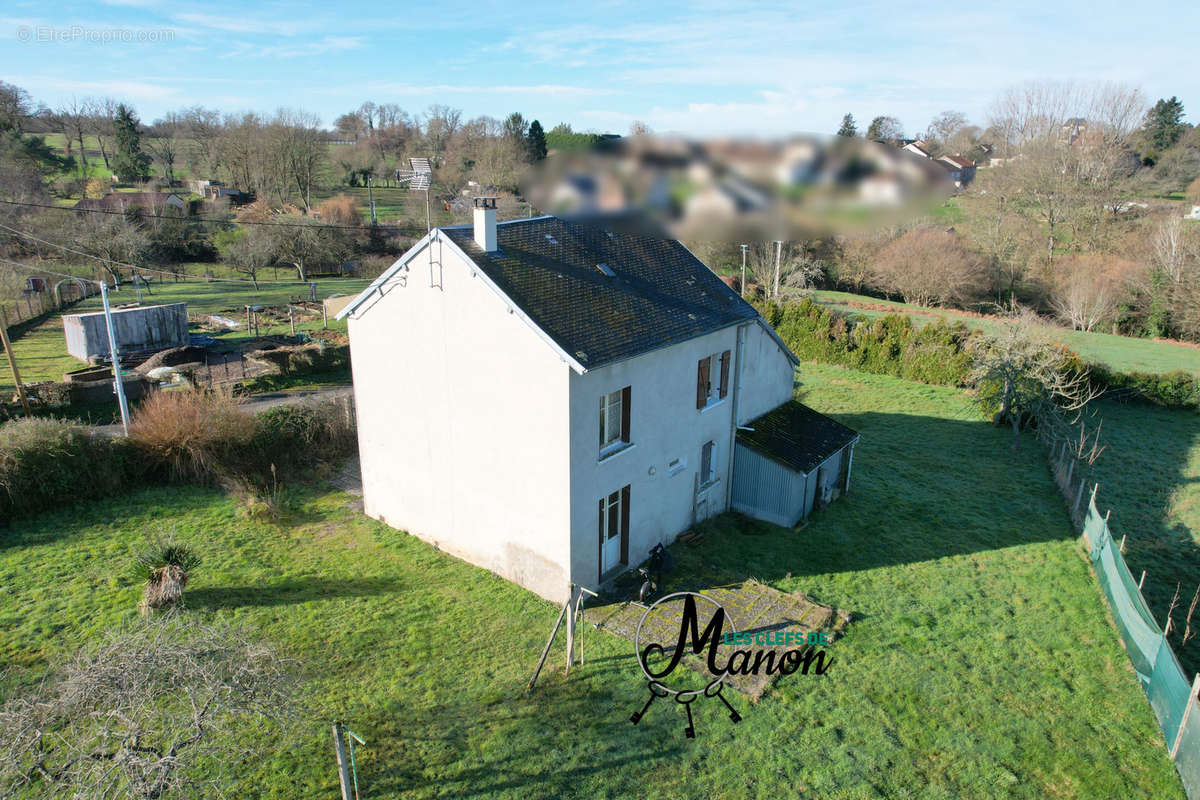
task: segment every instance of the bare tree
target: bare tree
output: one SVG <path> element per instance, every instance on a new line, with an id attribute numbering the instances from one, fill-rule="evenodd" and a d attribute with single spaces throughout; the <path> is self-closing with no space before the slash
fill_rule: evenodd
<path id="1" fill-rule="evenodd" d="M 68 142 L 67 149 L 69 155 L 73 142 L 78 144 L 79 154 L 80 175 L 86 175 L 89 165 L 87 158 L 84 138 L 90 127 L 90 109 L 87 103 L 73 97 L 68 101 L 62 104 L 55 112 L 55 116 L 58 120 L 62 131 Z"/>
<path id="2" fill-rule="evenodd" d="M 282 194 L 286 195 L 288 186 L 295 189 L 306 211 L 312 208 L 311 194 L 319 173 L 326 161 L 328 151 L 319 127 L 320 121 L 316 115 L 300 111 L 280 110 L 272 125 L 274 157 L 283 178 Z"/>
<path id="3" fill-rule="evenodd" d="M 987 279 L 981 259 L 963 246 L 954 234 L 943 230 L 922 228 L 909 231 L 880 250 L 872 262 L 876 281 L 884 289 L 901 295 L 906 302 L 922 305 L 940 305 L 951 302 L 968 302 L 980 294 Z"/>
<path id="4" fill-rule="evenodd" d="M 1020 431 L 1030 425 L 1036 426 L 1039 436 L 1051 441 L 1074 441 L 1081 429 L 1083 418 L 1082 413 L 1098 393 L 1091 384 L 1087 370 L 1074 362 L 1066 349 L 1036 334 L 1034 326 L 1027 321 L 1019 320 L 1006 325 L 1000 334 L 986 339 L 976 347 L 971 382 L 977 402 L 999 424 L 1011 425 L 1014 450 L 1018 448 Z"/>
<path id="5" fill-rule="evenodd" d="M 104 98 L 92 98 L 87 105 L 88 132 L 95 137 L 106 169 L 111 169 L 110 160 L 112 153 L 110 152 L 114 137 L 113 121 L 119 105 L 118 101 L 110 97 Z"/>
<path id="6" fill-rule="evenodd" d="M 231 778 L 229 764 L 267 755 L 289 715 L 293 665 L 240 630 L 206 624 L 178 613 L 141 619 L 108 635 L 104 641 L 69 658 L 32 692 L 8 699 L 0 709 L 0 731 L 6 745 L 0 749 L 0 794 L 87 799 L 129 797 L 150 799 L 224 797 Z"/>
<path id="7" fill-rule="evenodd" d="M 1101 324 L 1112 320 L 1116 313 L 1122 287 L 1139 268 L 1136 264 L 1108 255 L 1083 254 L 1062 259 L 1053 277 L 1051 305 L 1060 320 L 1076 330 L 1091 331 Z"/>
<path id="8" fill-rule="evenodd" d="M 151 133 L 145 140 L 154 160 L 161 168 L 165 182 L 169 186 L 175 182 L 175 165 L 182 139 L 186 135 L 188 126 L 184 118 L 176 112 L 168 112 L 165 116 L 154 123 Z"/>

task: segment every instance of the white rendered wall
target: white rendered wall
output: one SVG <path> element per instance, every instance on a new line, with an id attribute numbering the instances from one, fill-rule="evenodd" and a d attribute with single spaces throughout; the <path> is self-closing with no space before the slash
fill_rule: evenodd
<path id="1" fill-rule="evenodd" d="M 405 286 L 390 284 L 381 300 L 373 298 L 356 310 L 349 323 L 366 513 L 559 603 L 566 597 L 569 578 L 568 365 L 493 292 L 451 245 L 435 242 L 412 260 Z M 440 255 L 443 267 L 434 266 L 431 288 L 430 259 Z"/>
<path id="2" fill-rule="evenodd" d="M 725 511 L 732 430 L 733 393 L 702 411 L 695 409 L 698 359 L 728 350 L 736 352 L 736 326 L 580 375 L 572 373 L 570 380 L 571 431 L 571 581 L 593 588 L 599 583 L 599 549 L 598 500 L 630 484 L 629 567 L 641 562 L 655 543 L 668 543 L 693 524 L 693 497 L 703 444 L 714 440 L 718 449 L 713 463 L 719 481 L 705 492 L 707 507 L 702 513 L 706 517 Z M 602 461 L 598 460 L 600 397 L 631 385 L 630 447 Z M 667 463 L 675 458 L 686 459 L 686 469 L 670 476 Z M 731 388 L 737 363 L 731 363 L 730 380 Z M 714 370 L 712 381 L 719 382 L 719 370 Z"/>
<path id="3" fill-rule="evenodd" d="M 740 377 L 741 392 L 738 408 L 738 424 L 743 425 L 792 399 L 794 368 L 789 357 L 761 323 L 756 322 L 746 326 L 742 348 L 742 369 Z"/>

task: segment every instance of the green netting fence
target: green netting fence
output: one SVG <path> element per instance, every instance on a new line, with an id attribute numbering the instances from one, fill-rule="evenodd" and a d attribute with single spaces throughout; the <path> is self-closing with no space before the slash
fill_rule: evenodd
<path id="1" fill-rule="evenodd" d="M 1200 710 L 1197 700 L 1200 677 L 1194 686 L 1187 678 L 1162 629 L 1158 626 L 1111 533 L 1106 519 L 1097 509 L 1093 492 L 1082 526 L 1096 573 L 1128 654 L 1150 703 L 1190 800 L 1200 800 Z"/>

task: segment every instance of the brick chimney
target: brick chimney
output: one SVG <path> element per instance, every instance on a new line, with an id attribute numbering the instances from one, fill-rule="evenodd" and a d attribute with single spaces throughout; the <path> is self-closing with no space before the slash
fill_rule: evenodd
<path id="1" fill-rule="evenodd" d="M 486 252 L 494 252 L 498 249 L 497 242 L 496 197 L 492 196 L 480 196 L 473 199 L 474 230 L 474 241 Z"/>

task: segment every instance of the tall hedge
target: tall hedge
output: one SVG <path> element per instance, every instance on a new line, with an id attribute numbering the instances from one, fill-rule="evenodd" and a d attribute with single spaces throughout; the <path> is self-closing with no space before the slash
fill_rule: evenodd
<path id="1" fill-rule="evenodd" d="M 911 316 L 897 313 L 868 318 L 857 315 L 850 316 L 831 310 L 805 298 L 799 302 L 781 303 L 766 301 L 755 303 L 758 310 L 793 352 L 802 359 L 835 364 L 863 371 L 894 376 L 932 384 L 963 386 L 967 383 L 972 363 L 972 349 L 984 339 L 984 334 L 957 321 L 950 324 L 941 319 L 919 328 L 913 325 Z M 1086 364 L 1092 383 L 1115 399 L 1143 401 L 1173 409 L 1200 409 L 1200 378 L 1182 371 L 1161 374 L 1125 373 L 1097 364 Z"/>

